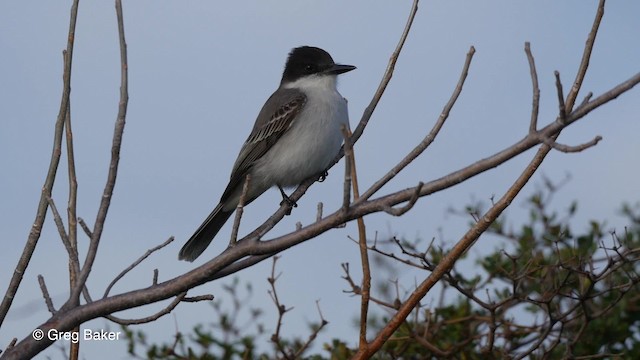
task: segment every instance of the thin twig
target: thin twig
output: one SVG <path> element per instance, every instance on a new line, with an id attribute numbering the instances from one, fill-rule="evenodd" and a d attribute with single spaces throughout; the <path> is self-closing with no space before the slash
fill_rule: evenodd
<path id="1" fill-rule="evenodd" d="M 279 300 L 276 289 L 275 284 L 280 275 L 275 275 L 276 263 L 280 256 L 274 256 L 272 264 L 271 276 L 267 279 L 270 285 L 271 289 L 269 293 L 278 311 L 278 316 L 276 328 L 274 332 L 271 337 L 271 341 L 275 344 L 277 351 L 279 351 L 285 359 L 292 359 L 292 355 L 288 354 L 280 337 L 280 334 L 282 326 L 282 321 L 285 313 L 291 310 L 293 308 L 288 308 L 283 304 Z"/>
<path id="2" fill-rule="evenodd" d="M 341 130 L 343 135 L 344 141 L 345 165 L 345 171 L 343 185 L 343 192 L 342 211 L 348 212 L 351 196 L 350 189 L 351 191 L 352 173 L 351 169 L 353 161 L 353 155 L 352 146 L 350 138 L 351 134 L 347 127 L 344 125 L 342 125 Z"/>
<path id="3" fill-rule="evenodd" d="M 67 251 L 70 258 L 71 258 L 73 251 L 61 217 L 58 211 L 54 201 L 50 196 L 47 200 L 50 208 L 54 217 L 54 222 L 58 230 L 61 240 Z"/>
<path id="4" fill-rule="evenodd" d="M 95 259 L 115 186 L 120 158 L 120 153 L 127 112 L 128 100 L 128 72 L 127 49 L 125 37 L 122 4 L 121 0 L 116 0 L 115 4 L 118 29 L 120 52 L 121 79 L 120 92 L 120 97 L 117 116 L 115 124 L 111 150 L 111 158 L 106 183 L 96 217 L 87 255 L 75 288 L 72 293 L 70 299 L 72 301 L 79 296 L 88 278 Z"/>
<path id="5" fill-rule="evenodd" d="M 57 311 L 56 310 L 54 306 L 46 285 L 44 278 L 40 273 L 37 277 L 40 287 L 42 293 L 48 310 L 52 315 L 55 315 Z"/>
<path id="6" fill-rule="evenodd" d="M 241 220 L 246 199 L 251 179 L 251 175 L 247 174 L 244 181 L 242 190 L 236 210 L 234 221 L 230 238 L 229 245 L 230 247 L 236 245 L 237 237 Z"/>
<path id="7" fill-rule="evenodd" d="M 316 222 L 320 221 L 322 219 L 323 211 L 323 204 L 322 202 L 318 202 L 317 207 Z"/>
<path id="8" fill-rule="evenodd" d="M 558 99 L 559 107 L 559 120 L 564 124 L 566 121 L 566 114 L 567 112 L 563 93 L 563 89 L 562 84 L 560 78 L 560 74 L 558 71 L 554 71 L 554 75 L 556 80 L 555 84 L 556 84 L 557 95 Z"/>
<path id="9" fill-rule="evenodd" d="M 79 217 L 78 220 L 79 223 L 81 227 L 89 239 L 91 239 L 93 235 L 91 231 L 86 223 L 83 218 Z"/>
<path id="10" fill-rule="evenodd" d="M 414 0 L 404 29 L 401 35 L 397 45 L 389 60 L 387 67 L 379 85 L 370 103 L 365 109 L 361 118 L 352 135 L 352 144 L 355 144 L 362 134 L 375 109 L 392 77 L 398 59 L 410 31 L 418 9 L 419 0 Z"/>
<path id="11" fill-rule="evenodd" d="M 129 272 L 147 258 L 153 253 L 165 247 L 176 239 L 172 236 L 166 240 L 166 241 L 159 245 L 147 250 L 143 255 L 122 271 L 110 282 L 105 291 L 102 298 L 106 298 L 109 294 L 113 286 Z M 154 284 L 158 283 L 157 282 L 157 268 L 154 272 Z"/>
<path id="12" fill-rule="evenodd" d="M 396 216 L 401 216 L 413 208 L 419 197 L 420 192 L 425 183 L 419 181 L 419 184 L 415 187 L 415 191 L 414 196 L 411 197 L 409 201 L 405 206 L 398 208 L 393 208 L 390 206 L 383 208 L 383 211 L 391 215 Z"/>
<path id="13" fill-rule="evenodd" d="M 597 136 L 590 141 L 578 145 L 572 146 L 567 145 L 558 143 L 550 138 L 545 138 L 544 141 L 545 144 L 550 146 L 554 149 L 564 153 L 574 153 L 583 151 L 598 144 L 598 142 L 602 140 L 602 136 Z"/>
<path id="14" fill-rule="evenodd" d="M 570 113 L 572 110 L 576 99 L 582 86 L 589 64 L 597 33 L 604 14 L 605 0 L 600 0 L 598 6 L 592 27 L 585 44 L 581 62 L 572 87 L 569 92 L 565 101 L 566 109 L 566 113 Z"/>
<path id="15" fill-rule="evenodd" d="M 528 60 L 532 82 L 533 93 L 532 98 L 532 109 L 530 122 L 529 133 L 535 133 L 537 130 L 537 126 L 539 110 L 539 105 L 540 93 L 537 72 L 535 62 L 530 46 L 530 42 L 525 42 L 525 52 Z"/>
<path id="16" fill-rule="evenodd" d="M 478 238 L 493 222 L 512 201 L 521 190 L 535 172 L 551 149 L 549 146 L 543 145 L 529 164 L 524 170 L 520 176 L 496 204 L 489 209 L 456 244 L 440 261 L 431 274 L 423 281 L 403 304 L 398 311 L 382 330 L 378 333 L 376 337 L 369 345 L 366 349 L 359 349 L 353 359 L 366 359 L 379 350 L 382 346 L 398 328 L 419 302 L 426 294 L 453 266 L 459 257 L 463 255 Z"/>
<path id="17" fill-rule="evenodd" d="M 421 142 L 394 167 L 368 189 L 364 192 L 358 201 L 354 201 L 354 205 L 368 199 L 379 190 L 416 158 L 426 150 L 435 139 L 447 119 L 461 92 L 468 74 L 472 59 L 475 53 L 475 49 L 472 45 L 467 54 L 459 80 L 449 100 L 445 105 L 438 119 L 430 131 Z"/>
<path id="18" fill-rule="evenodd" d="M 73 134 L 71 124 L 71 101 L 69 100 L 67 104 L 67 111 L 65 120 L 67 159 L 69 188 L 67 211 L 67 218 L 69 230 L 68 234 L 71 253 L 69 257 L 69 275 L 70 291 L 74 288 L 78 278 L 80 268 L 77 247 L 77 217 L 76 213 L 77 207 L 77 182 L 75 166 L 75 161 L 73 141 Z M 71 342 L 69 360 L 77 360 L 79 357 L 79 342 Z M 80 327 L 78 325 L 71 331 L 77 333 L 80 331 Z M 79 298 L 71 300 L 77 300 L 75 306 L 79 305 Z"/>
<path id="19" fill-rule="evenodd" d="M 321 321 L 319 326 L 315 328 L 309 336 L 307 340 L 298 350 L 294 355 L 294 359 L 300 359 L 304 353 L 309 347 L 313 341 L 317 338 L 317 336 L 328 323 L 324 318 L 321 311 L 318 299 L 316 303 L 317 308 Z"/>
<path id="20" fill-rule="evenodd" d="M 369 259 L 367 248 L 367 243 L 366 228 L 363 217 L 358 217 L 356 221 L 358 229 L 358 240 L 363 276 L 361 292 L 360 332 L 359 335 L 359 346 L 366 348 L 368 344 L 366 339 L 367 333 L 368 310 L 371 296 L 370 292 L 371 286 L 371 275 Z M 351 164 L 350 169 L 350 176 L 352 181 L 354 201 L 358 200 L 360 196 L 355 155 L 352 148 L 349 149 L 350 155 L 348 160 Z M 351 137 L 350 131 L 348 134 Z"/>

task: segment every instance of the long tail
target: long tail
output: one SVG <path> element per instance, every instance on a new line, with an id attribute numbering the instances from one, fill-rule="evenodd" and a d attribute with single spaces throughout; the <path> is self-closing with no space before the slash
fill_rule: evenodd
<path id="1" fill-rule="evenodd" d="M 234 211 L 226 211 L 222 210 L 223 204 L 219 203 L 216 207 L 192 236 L 182 248 L 179 253 L 179 260 L 185 260 L 191 262 L 201 255 L 221 228 L 226 222 L 233 212 Z"/>

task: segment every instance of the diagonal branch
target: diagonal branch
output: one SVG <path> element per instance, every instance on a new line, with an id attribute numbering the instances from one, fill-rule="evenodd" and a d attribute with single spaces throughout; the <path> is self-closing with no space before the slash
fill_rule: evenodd
<path id="1" fill-rule="evenodd" d="M 543 145 L 527 167 L 500 200 L 493 205 L 456 244 L 447 255 L 443 257 L 430 275 L 418 286 L 388 323 L 378 334 L 366 349 L 360 349 L 353 359 L 367 359 L 382 347 L 385 342 L 389 339 L 428 291 L 451 269 L 459 257 L 465 253 L 481 235 L 510 204 L 535 172 L 551 149 L 551 147 Z"/>
<path id="2" fill-rule="evenodd" d="M 399 163 L 395 166 L 380 179 L 373 184 L 361 197 L 356 203 L 367 200 L 387 183 L 428 148 L 435 139 L 447 119 L 461 92 L 468 74 L 472 59 L 475 53 L 475 49 L 472 45 L 467 54 L 460 77 L 455 89 L 432 129 L 422 141 Z"/>

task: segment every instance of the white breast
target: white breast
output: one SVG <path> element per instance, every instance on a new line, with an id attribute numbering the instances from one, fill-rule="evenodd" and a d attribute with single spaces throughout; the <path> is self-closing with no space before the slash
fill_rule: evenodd
<path id="1" fill-rule="evenodd" d="M 343 141 L 341 129 L 343 125 L 348 127 L 348 113 L 346 100 L 336 90 L 336 76 L 314 76 L 301 79 L 287 86 L 299 89 L 306 94 L 307 100 L 304 109 L 298 114 L 291 127 L 264 157 L 254 167 L 254 175 L 266 183 L 277 184 L 281 186 L 293 186 L 297 185 L 310 176 L 318 174 L 325 170 L 337 154 Z"/>

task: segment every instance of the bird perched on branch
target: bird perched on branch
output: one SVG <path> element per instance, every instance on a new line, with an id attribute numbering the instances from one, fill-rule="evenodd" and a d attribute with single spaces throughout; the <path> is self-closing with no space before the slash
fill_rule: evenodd
<path id="1" fill-rule="evenodd" d="M 279 87 L 264 104 L 247 139 L 243 145 L 231 173 L 230 180 L 218 204 L 179 252 L 179 260 L 193 261 L 204 251 L 234 211 L 239 203 L 246 177 L 250 174 L 244 204 L 250 203 L 271 187 L 278 186 L 284 201 L 290 201 L 282 188 L 298 185 L 308 178 L 324 173 L 338 153 L 343 141 L 342 126 L 348 126 L 347 102 L 337 90 L 337 75 L 356 69 L 356 66 L 336 64 L 327 52 L 317 47 L 303 46 L 292 50 L 289 54 Z"/>

